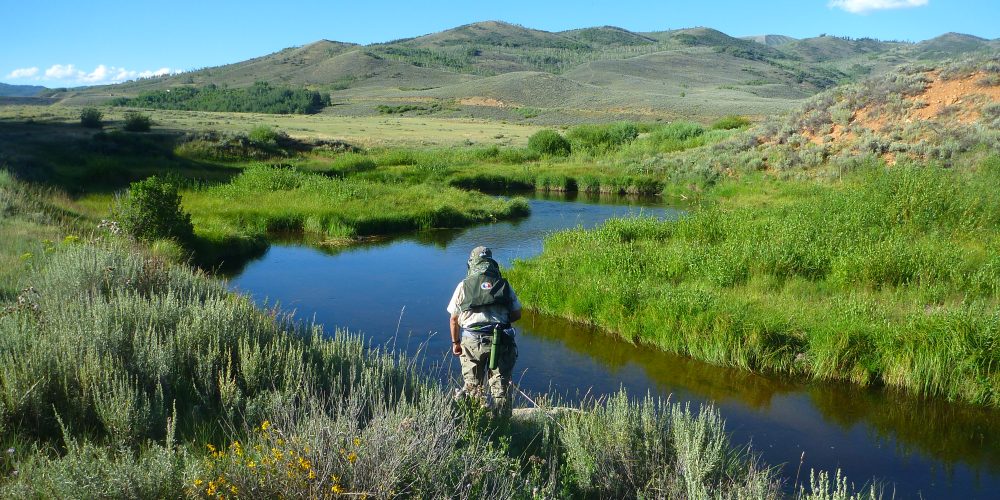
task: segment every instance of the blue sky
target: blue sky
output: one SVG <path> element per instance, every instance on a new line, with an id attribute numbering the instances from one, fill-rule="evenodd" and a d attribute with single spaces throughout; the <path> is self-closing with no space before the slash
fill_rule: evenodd
<path id="1" fill-rule="evenodd" d="M 699 26 L 713 27 L 731 35 L 780 34 L 801 38 L 822 34 L 916 41 L 955 31 L 992 39 L 1000 36 L 1000 0 L 907 0 L 643 1 L 623 0 L 527 1 L 517 0 L 495 1 L 287 1 L 178 0 L 154 2 L 140 1 L 4 1 L 5 28 L 0 31 L 0 82 L 55 87 L 115 82 L 157 73 L 182 71 L 236 62 L 321 39 L 367 44 L 430 33 L 477 21 L 501 20 L 551 32 L 590 26 L 613 25 L 636 31 L 654 31 Z"/>

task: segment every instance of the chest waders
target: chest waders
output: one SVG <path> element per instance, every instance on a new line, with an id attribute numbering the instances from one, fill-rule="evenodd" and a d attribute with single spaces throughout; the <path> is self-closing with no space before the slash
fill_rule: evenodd
<path id="1" fill-rule="evenodd" d="M 491 258 L 487 258 L 471 259 L 469 263 L 469 272 L 462 284 L 464 299 L 459 306 L 460 310 L 467 311 L 476 311 L 498 306 L 509 308 L 512 302 L 512 294 L 509 284 L 501 275 L 498 264 Z M 508 323 L 504 328 L 497 324 L 493 324 L 489 361 L 483 372 L 483 378 L 481 386 L 484 390 L 487 404 L 490 408 L 494 406 L 493 396 L 489 385 L 490 375 L 498 369 L 501 335 L 505 335 L 505 329 L 510 327 Z"/>

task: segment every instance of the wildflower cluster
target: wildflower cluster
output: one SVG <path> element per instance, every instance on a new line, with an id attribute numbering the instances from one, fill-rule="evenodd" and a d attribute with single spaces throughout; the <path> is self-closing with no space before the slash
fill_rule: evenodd
<path id="1" fill-rule="evenodd" d="M 211 444 L 206 445 L 207 455 L 204 460 L 204 469 L 210 479 L 198 477 L 193 483 L 192 492 L 197 496 L 222 499 L 242 494 L 253 497 L 282 493 L 299 492 L 310 497 L 328 497 L 346 494 L 350 491 L 344 484 L 343 477 L 333 472 L 345 466 L 350 467 L 358 460 L 359 438 L 355 438 L 339 450 L 337 463 L 326 463 L 324 468 L 317 467 L 317 452 L 299 437 L 288 437 L 266 420 L 257 427 L 247 444 L 234 441 L 226 447 L 217 447 Z"/>
<path id="2" fill-rule="evenodd" d="M 97 224 L 97 229 L 105 232 L 112 235 L 118 235 L 122 233 L 121 227 L 117 221 L 105 219 L 102 219 L 98 225 Z"/>

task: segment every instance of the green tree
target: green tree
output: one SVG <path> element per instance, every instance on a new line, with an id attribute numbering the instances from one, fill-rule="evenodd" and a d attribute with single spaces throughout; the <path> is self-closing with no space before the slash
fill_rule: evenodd
<path id="1" fill-rule="evenodd" d="M 151 241 L 159 239 L 172 239 L 182 244 L 187 244 L 193 241 L 193 228 L 190 215 L 181 210 L 181 198 L 174 183 L 154 176 L 131 184 L 126 194 L 118 199 L 114 211 L 114 216 L 125 233 L 140 241 Z"/>
<path id="2" fill-rule="evenodd" d="M 82 127 L 99 129 L 103 127 L 102 118 L 103 120 L 103 113 L 96 108 L 89 107 L 82 109 L 79 116 Z"/>
<path id="3" fill-rule="evenodd" d="M 124 130 L 134 132 L 147 132 L 150 130 L 152 123 L 151 117 L 135 111 L 130 111 L 125 113 L 125 121 Z"/>

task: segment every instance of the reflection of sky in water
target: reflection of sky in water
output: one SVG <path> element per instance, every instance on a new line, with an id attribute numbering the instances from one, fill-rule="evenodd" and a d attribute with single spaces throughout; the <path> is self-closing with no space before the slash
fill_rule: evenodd
<path id="1" fill-rule="evenodd" d="M 519 324 L 519 358 L 516 371 L 520 386 L 529 391 L 552 390 L 572 399 L 584 394 L 602 396 L 624 387 L 634 394 L 673 395 L 673 400 L 717 403 L 737 443 L 751 442 L 769 464 L 786 464 L 785 472 L 793 476 L 803 450 L 807 453 L 802 475 L 807 478 L 809 468 L 841 469 L 859 485 L 877 475 L 896 483 L 896 495 L 955 496 L 980 497 L 1000 487 L 1000 446 L 995 438 L 1000 430 L 1000 413 L 902 397 L 881 391 L 826 385 L 810 386 L 708 365 L 632 345 L 565 321 L 528 314 Z M 423 345 L 431 362 L 442 360 L 457 375 L 458 363 L 449 355 L 446 303 L 459 280 L 463 279 L 469 250 L 480 244 L 490 246 L 502 265 L 540 253 L 544 237 L 551 232 L 574 227 L 592 228 L 610 217 L 638 215 L 672 219 L 678 212 L 665 208 L 532 200 L 532 215 L 523 220 L 457 230 L 425 232 L 385 242 L 339 250 L 332 255 L 304 246 L 272 246 L 262 258 L 249 264 L 231 283 L 233 288 L 297 312 L 300 318 L 314 319 L 331 331 L 336 327 L 362 332 L 374 344 L 393 343 L 398 349 L 413 353 Z"/>

